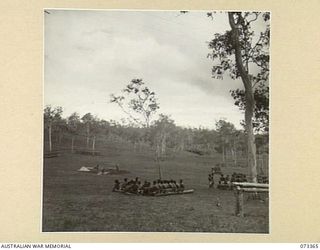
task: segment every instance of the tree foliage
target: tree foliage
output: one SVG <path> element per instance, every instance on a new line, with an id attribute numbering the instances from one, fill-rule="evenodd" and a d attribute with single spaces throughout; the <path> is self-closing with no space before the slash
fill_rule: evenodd
<path id="1" fill-rule="evenodd" d="M 175 131 L 176 126 L 173 119 L 172 120 L 169 116 L 162 114 L 160 114 L 158 119 L 154 122 L 150 128 L 151 129 L 150 133 L 150 137 L 151 145 L 155 148 L 156 152 L 156 156 L 160 158 L 164 156 L 166 152 L 166 148 L 168 147 L 168 143 L 170 140 L 171 136 L 173 136 Z"/>
<path id="2" fill-rule="evenodd" d="M 255 103 L 254 112 L 253 125 L 256 133 L 260 132 L 267 133 L 269 132 L 269 87 L 262 84 L 259 84 L 254 90 L 254 97 Z M 234 104 L 239 107 L 240 110 L 244 111 L 246 106 L 245 91 L 241 89 L 235 89 L 237 90 L 232 90 L 230 91 L 231 95 L 234 99 Z M 242 123 L 243 127 L 245 125 L 243 121 Z"/>
<path id="3" fill-rule="evenodd" d="M 45 124 L 50 125 L 54 123 L 56 124 L 62 120 L 62 116 L 63 110 L 60 106 L 52 108 L 50 105 L 49 105 L 45 107 L 44 112 L 44 120 Z"/>
<path id="4" fill-rule="evenodd" d="M 84 124 L 89 124 L 89 125 L 93 122 L 94 118 L 92 114 L 90 113 L 86 113 L 86 114 L 82 116 L 81 120 L 82 120 Z"/>
<path id="5" fill-rule="evenodd" d="M 238 132 L 233 124 L 222 119 L 216 122 L 216 130 L 217 134 L 216 141 L 216 149 L 218 152 L 222 152 L 224 148 L 229 147 L 227 146 L 233 145 L 234 140 L 238 133 Z"/>
<path id="6" fill-rule="evenodd" d="M 257 73 L 251 77 L 254 83 L 267 83 L 269 76 L 269 53 L 270 31 L 270 26 L 269 21 L 270 17 L 270 13 L 252 12 L 235 12 L 234 14 L 239 34 L 239 43 L 241 51 L 243 65 L 245 65 L 246 71 L 249 72 L 249 68 L 255 69 Z M 235 53 L 235 46 L 232 31 L 229 30 L 222 34 L 218 33 L 214 34 L 214 38 L 209 42 L 208 47 L 212 52 L 208 54 L 208 57 L 212 59 L 216 63 L 212 68 L 212 76 L 215 78 L 223 78 L 224 74 L 228 73 L 231 78 L 234 79 L 241 77 L 239 69 L 233 57 Z M 264 31 L 260 32 L 260 34 L 256 34 L 252 29 L 252 23 L 260 18 L 262 18 L 266 23 Z"/>
<path id="7" fill-rule="evenodd" d="M 67 119 L 67 123 L 69 132 L 73 134 L 76 134 L 78 130 L 78 128 L 80 124 L 80 117 L 78 113 L 76 112 L 72 113 Z"/>
<path id="8" fill-rule="evenodd" d="M 263 13 L 257 12 L 235 12 L 235 19 L 239 33 L 239 41 L 242 58 L 242 62 L 247 72 L 251 74 L 252 87 L 254 88 L 253 92 L 255 104 L 254 111 L 253 125 L 255 132 L 268 132 L 269 126 L 269 88 L 268 84 L 269 76 L 269 60 L 270 26 L 269 22 L 270 18 L 270 13 L 268 12 Z M 223 34 L 215 34 L 213 40 L 209 42 L 209 48 L 213 51 L 207 56 L 217 63 L 212 68 L 212 77 L 219 79 L 223 79 L 224 74 L 228 73 L 231 78 L 234 79 L 241 77 L 238 66 L 232 56 L 235 54 L 234 43 L 232 36 L 232 31 L 227 31 Z M 235 101 L 235 105 L 244 111 L 246 108 L 246 98 L 244 89 L 230 90 L 231 95 Z M 252 29 L 252 25 L 256 20 L 265 22 L 265 29 L 258 34 L 256 34 Z M 212 13 L 208 13 L 208 16 L 213 17 Z"/>
<path id="9" fill-rule="evenodd" d="M 116 103 L 128 117 L 129 121 L 134 122 L 137 126 L 149 127 L 152 117 L 156 112 L 159 108 L 159 104 L 156 98 L 155 92 L 151 91 L 145 84 L 142 79 L 134 79 L 122 90 L 122 94 L 120 95 L 111 94 L 110 99 L 110 103 Z"/>

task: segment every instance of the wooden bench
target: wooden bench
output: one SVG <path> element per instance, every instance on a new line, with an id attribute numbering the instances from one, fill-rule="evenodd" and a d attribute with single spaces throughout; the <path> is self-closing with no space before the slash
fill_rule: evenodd
<path id="1" fill-rule="evenodd" d="M 243 217 L 244 215 L 244 194 L 245 192 L 252 193 L 265 193 L 269 192 L 269 184 L 256 183 L 242 182 L 232 182 L 233 187 L 234 187 L 236 199 L 236 208 L 235 215 L 238 216 Z"/>

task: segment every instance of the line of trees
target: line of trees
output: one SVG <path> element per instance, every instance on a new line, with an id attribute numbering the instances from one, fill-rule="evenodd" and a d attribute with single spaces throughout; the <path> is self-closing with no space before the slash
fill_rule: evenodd
<path id="1" fill-rule="evenodd" d="M 107 121 L 91 114 L 87 113 L 82 116 L 75 112 L 67 117 L 63 118 L 63 107 L 56 107 L 46 106 L 44 110 L 45 137 L 45 141 L 50 152 L 61 145 L 68 146 L 61 142 L 63 137 L 68 139 L 70 151 L 74 152 L 76 147 L 84 147 L 89 151 L 94 151 L 97 139 L 108 142 L 117 142 L 132 146 L 133 150 L 138 151 L 141 145 L 145 145 L 154 150 L 156 160 L 159 161 L 168 154 L 168 150 L 172 153 L 182 151 L 188 151 L 200 155 L 207 155 L 217 153 L 222 153 L 221 161 L 224 162 L 231 158 L 237 165 L 237 156 L 242 158 L 246 155 L 245 132 L 242 130 L 237 130 L 233 124 L 225 120 L 220 120 L 216 122 L 215 129 L 195 128 L 186 128 L 176 125 L 173 119 L 166 115 L 160 114 L 158 119 L 154 119 L 149 125 L 149 127 L 141 127 L 128 123 L 121 123 L 111 120 Z M 255 136 L 261 145 L 260 152 L 268 150 L 266 146 L 268 141 L 268 133 Z M 75 145 L 75 140 L 84 142 L 80 145 Z"/>

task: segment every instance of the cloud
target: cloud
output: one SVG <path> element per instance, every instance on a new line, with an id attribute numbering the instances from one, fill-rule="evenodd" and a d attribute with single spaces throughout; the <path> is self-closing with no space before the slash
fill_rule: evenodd
<path id="1" fill-rule="evenodd" d="M 210 74 L 212 63 L 206 56 L 208 52 L 206 42 L 211 38 L 212 24 L 202 13 L 193 13 L 183 18 L 176 18 L 175 13 L 169 12 L 82 11 L 64 11 L 56 10 L 45 20 L 45 104 L 64 106 L 67 114 L 76 111 L 81 113 L 90 112 L 96 114 L 105 119 L 119 119 L 124 116 L 117 107 L 107 101 L 110 93 L 117 93 L 134 78 L 142 78 L 156 93 L 161 105 L 161 112 L 171 114 L 179 125 L 190 126 L 211 126 L 218 117 L 226 117 L 231 121 L 238 123 L 242 116 L 241 112 L 237 110 L 229 93 L 230 89 L 241 87 L 241 82 L 232 80 L 227 78 L 223 81 L 212 79 Z M 227 23 L 217 25 L 217 29 L 222 30 L 227 27 Z"/>

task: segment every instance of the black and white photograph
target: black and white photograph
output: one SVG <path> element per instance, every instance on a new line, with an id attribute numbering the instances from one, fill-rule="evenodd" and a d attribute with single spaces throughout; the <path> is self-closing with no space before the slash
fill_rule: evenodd
<path id="1" fill-rule="evenodd" d="M 43 150 L 41 231 L 46 232 L 151 232 L 235 233 L 270 234 L 269 175 L 273 168 L 269 164 L 269 82 L 271 15 L 270 11 L 170 10 L 144 10 L 44 9 L 43 89 Z"/>

